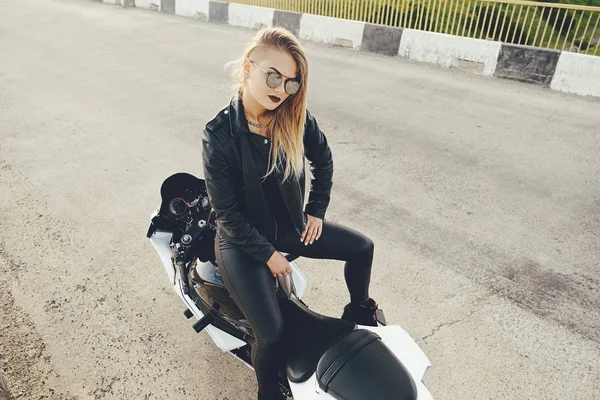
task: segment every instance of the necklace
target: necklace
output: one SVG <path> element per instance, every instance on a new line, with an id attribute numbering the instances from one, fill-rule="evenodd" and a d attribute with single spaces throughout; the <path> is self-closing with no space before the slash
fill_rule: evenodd
<path id="1" fill-rule="evenodd" d="M 257 122 L 252 121 L 247 118 L 247 122 L 251 125 L 260 129 L 264 128 L 266 126 Z"/>

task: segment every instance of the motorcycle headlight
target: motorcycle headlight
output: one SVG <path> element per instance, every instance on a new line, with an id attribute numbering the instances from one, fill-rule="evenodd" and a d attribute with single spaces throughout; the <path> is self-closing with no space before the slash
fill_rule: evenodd
<path id="1" fill-rule="evenodd" d="M 422 378 L 421 380 L 424 385 L 428 390 L 429 388 L 429 384 L 431 383 L 430 378 L 431 380 L 431 366 L 428 366 L 424 373 Z"/>

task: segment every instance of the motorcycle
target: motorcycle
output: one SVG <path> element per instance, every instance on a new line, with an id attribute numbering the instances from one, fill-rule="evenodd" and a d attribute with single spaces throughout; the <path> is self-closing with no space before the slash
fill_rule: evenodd
<path id="1" fill-rule="evenodd" d="M 298 257 L 286 253 L 292 272 L 284 278 L 273 279 L 285 323 L 285 362 L 279 373 L 279 385 L 283 395 L 298 400 L 434 400 L 426 385 L 431 365 L 427 357 L 417 344 L 400 326 L 387 324 L 382 310 L 377 313 L 378 326 L 358 326 L 352 322 L 322 315 L 310 310 L 302 298 L 307 288 L 307 280 L 295 261 Z M 185 306 L 184 316 L 195 321 L 192 327 L 197 333 L 205 331 L 219 348 L 252 369 L 251 350 L 254 339 L 252 327 L 229 294 L 218 269 L 214 249 L 216 221 L 206 190 L 205 181 L 187 173 L 178 173 L 166 178 L 161 187 L 161 205 L 152 215 L 147 235 L 160 258 L 170 283 Z"/>

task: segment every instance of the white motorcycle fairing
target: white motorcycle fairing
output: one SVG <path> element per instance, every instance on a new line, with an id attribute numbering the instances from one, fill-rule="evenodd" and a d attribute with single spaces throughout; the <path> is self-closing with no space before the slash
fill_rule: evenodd
<path id="1" fill-rule="evenodd" d="M 433 400 L 432 396 L 423 382 L 427 369 L 431 367 L 430 361 L 412 338 L 400 327 L 396 325 L 382 326 L 375 327 L 358 325 L 358 329 L 366 329 L 377 333 L 385 344 L 402 363 L 406 368 L 413 379 L 417 390 L 417 400 Z M 318 384 L 316 373 L 307 380 L 301 383 L 290 382 L 290 386 L 295 399 L 302 400 L 336 400 L 335 398 L 321 390 Z"/>
<path id="2" fill-rule="evenodd" d="M 151 236 L 150 241 L 158 254 L 162 262 L 170 282 L 177 294 L 196 319 L 200 320 L 204 315 L 191 298 L 183 292 L 181 280 L 173 265 L 170 245 L 172 236 L 172 232 L 161 230 L 156 230 Z M 211 338 L 215 343 L 224 353 L 245 346 L 245 342 L 209 324 L 205 329 Z M 292 261 L 290 265 L 293 271 L 292 278 L 294 282 L 297 295 L 300 299 L 307 286 L 307 281 L 304 275 Z"/>
<path id="3" fill-rule="evenodd" d="M 401 362 L 412 377 L 417 389 L 417 400 L 434 400 L 423 381 L 427 370 L 431 365 L 430 361 L 417 344 L 400 326 L 394 325 L 373 327 L 365 326 L 358 327 L 372 331 L 381 337 L 382 341 Z M 197 320 L 203 319 L 204 315 L 189 296 L 184 293 L 181 278 L 178 274 L 172 260 L 171 242 L 172 232 L 157 229 L 150 238 L 151 243 L 159 255 L 169 279 L 176 293 Z M 295 400 L 337 400 L 319 388 L 315 372 L 309 379 L 300 383 L 288 382 Z M 247 345 L 247 343 L 211 325 L 204 328 L 216 345 L 224 352 L 229 352 Z M 293 272 L 291 277 L 294 287 L 294 294 L 300 299 L 307 287 L 307 280 L 295 263 L 291 261 L 290 265 Z M 251 369 L 253 367 L 240 358 L 236 357 Z"/>

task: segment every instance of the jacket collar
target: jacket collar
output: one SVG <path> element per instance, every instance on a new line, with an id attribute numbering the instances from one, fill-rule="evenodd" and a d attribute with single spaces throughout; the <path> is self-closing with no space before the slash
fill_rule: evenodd
<path id="1" fill-rule="evenodd" d="M 229 118 L 231 133 L 232 137 L 237 137 L 250 132 L 248 128 L 248 124 L 247 120 L 245 116 L 244 108 L 240 94 L 236 94 L 231 100 L 229 107 Z"/>

